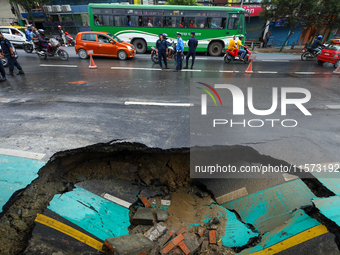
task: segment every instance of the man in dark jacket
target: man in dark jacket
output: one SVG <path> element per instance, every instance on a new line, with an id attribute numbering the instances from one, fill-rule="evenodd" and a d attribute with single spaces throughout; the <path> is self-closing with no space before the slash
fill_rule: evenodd
<path id="1" fill-rule="evenodd" d="M 188 45 L 189 49 L 188 53 L 186 57 L 186 66 L 182 69 L 188 69 L 188 62 L 191 55 L 192 57 L 192 62 L 191 69 L 193 69 L 194 61 L 195 61 L 196 49 L 198 45 L 198 40 L 193 36 L 195 36 L 195 32 L 191 32 L 191 37 L 188 42 Z"/>
<path id="2" fill-rule="evenodd" d="M 0 42 L 1 48 L 4 54 L 8 61 L 9 71 L 7 74 L 7 75 L 12 76 L 14 76 L 13 72 L 14 70 L 14 66 L 18 68 L 19 70 L 18 75 L 23 74 L 24 74 L 24 72 L 19 64 L 16 59 L 12 45 L 8 39 L 4 38 L 4 37 L 0 31 Z"/>

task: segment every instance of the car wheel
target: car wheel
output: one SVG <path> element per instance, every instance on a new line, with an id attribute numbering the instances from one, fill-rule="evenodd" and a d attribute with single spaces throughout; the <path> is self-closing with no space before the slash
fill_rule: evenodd
<path id="1" fill-rule="evenodd" d="M 127 54 L 124 50 L 120 50 L 117 55 L 118 59 L 121 60 L 126 60 L 127 58 Z"/>
<path id="2" fill-rule="evenodd" d="M 78 56 L 82 59 L 87 59 L 88 57 L 87 51 L 83 49 L 79 49 L 78 52 Z"/>
<path id="3" fill-rule="evenodd" d="M 321 66 L 324 66 L 322 65 L 326 62 L 318 60 L 317 59 L 317 64 Z"/>
<path id="4" fill-rule="evenodd" d="M 338 60 L 334 63 L 333 67 L 334 65 L 334 68 L 338 68 L 340 65 L 340 60 Z"/>
<path id="5" fill-rule="evenodd" d="M 221 55 L 223 46 L 222 45 L 220 42 L 214 42 L 210 44 L 208 49 L 209 55 L 213 56 L 217 57 L 215 56 L 219 56 Z"/>
<path id="6" fill-rule="evenodd" d="M 137 54 L 144 54 L 146 52 L 147 48 L 146 42 L 142 39 L 137 39 L 133 41 L 133 44 L 136 50 Z"/>

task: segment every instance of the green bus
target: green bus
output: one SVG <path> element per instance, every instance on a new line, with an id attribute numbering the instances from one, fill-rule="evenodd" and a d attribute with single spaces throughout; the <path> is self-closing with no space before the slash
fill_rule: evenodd
<path id="1" fill-rule="evenodd" d="M 246 12 L 243 8 L 223 7 L 197 6 L 159 5 L 138 5 L 116 4 L 89 4 L 89 8 L 90 26 L 92 31 L 110 32 L 122 40 L 133 44 L 138 53 L 144 53 L 153 46 L 155 46 L 159 33 L 166 33 L 169 39 L 176 40 L 176 32 L 182 32 L 182 39 L 186 42 L 190 37 L 191 31 L 195 31 L 198 42 L 197 51 L 207 52 L 213 56 L 219 56 L 228 44 L 233 35 L 245 34 L 245 16 Z M 185 42 L 185 51 L 189 50 L 188 49 Z"/>

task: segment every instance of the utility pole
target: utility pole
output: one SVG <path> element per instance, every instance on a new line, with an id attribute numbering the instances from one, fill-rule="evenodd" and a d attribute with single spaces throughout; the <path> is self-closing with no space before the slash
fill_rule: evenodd
<path id="1" fill-rule="evenodd" d="M 241 0 L 241 8 L 243 8 L 243 4 L 244 0 Z"/>

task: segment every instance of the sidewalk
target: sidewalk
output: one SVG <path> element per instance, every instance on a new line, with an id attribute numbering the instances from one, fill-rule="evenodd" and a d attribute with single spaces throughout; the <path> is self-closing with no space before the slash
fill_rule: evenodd
<path id="1" fill-rule="evenodd" d="M 291 49 L 291 46 L 285 46 L 281 53 L 280 51 L 281 47 L 275 47 L 261 48 L 255 47 L 253 51 L 255 53 L 267 53 L 284 54 L 301 54 L 302 50 L 303 50 L 304 46 L 300 45 L 296 46 L 295 45 L 294 49 Z"/>

